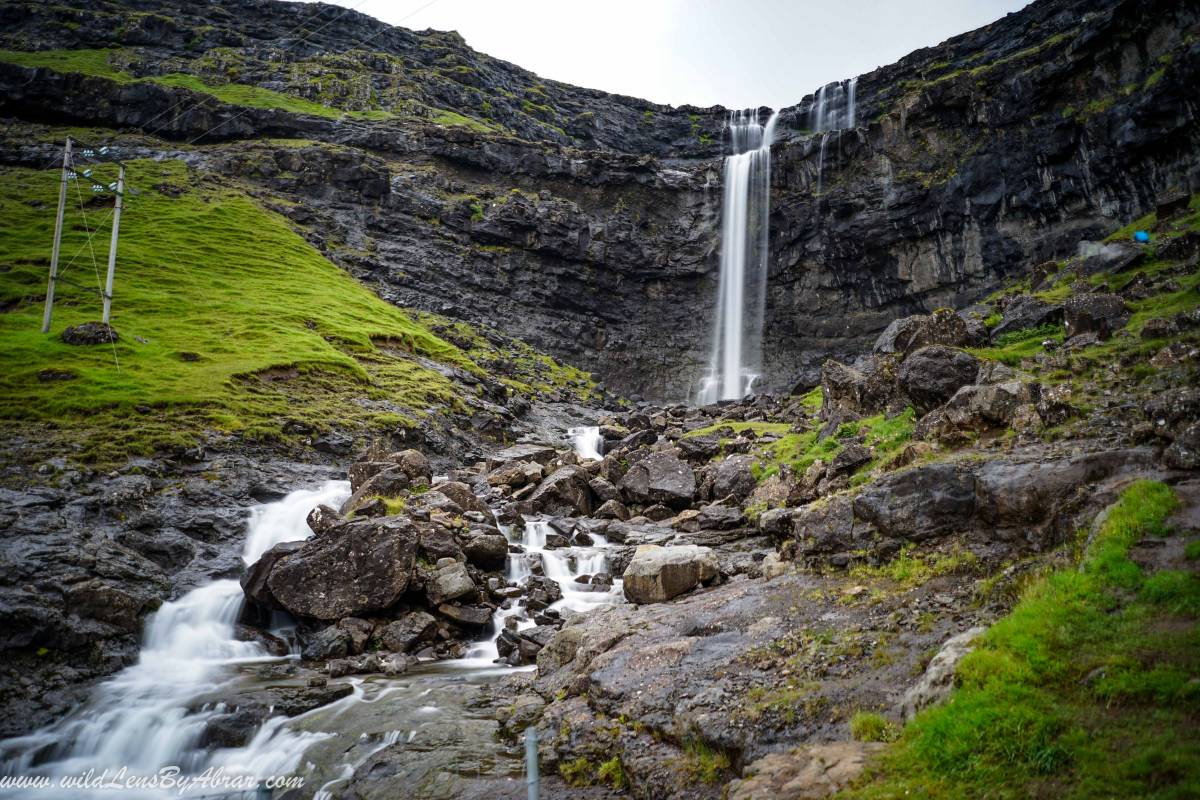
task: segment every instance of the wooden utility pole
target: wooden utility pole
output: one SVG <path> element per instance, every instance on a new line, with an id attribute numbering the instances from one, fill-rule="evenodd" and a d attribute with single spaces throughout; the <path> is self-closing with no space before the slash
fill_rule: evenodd
<path id="1" fill-rule="evenodd" d="M 60 254 L 62 232 L 72 150 L 71 138 L 67 137 L 65 144 L 54 238 L 42 326 L 42 332 L 46 333 L 50 330 L 52 310 L 56 284 L 58 263 Z"/>
<path id="2" fill-rule="evenodd" d="M 110 248 L 105 287 L 103 298 L 103 311 L 102 320 L 103 324 L 109 324 L 115 269 L 115 265 L 123 197 L 125 185 L 125 166 L 121 163 L 116 186 L 116 195 L 113 216 Z"/>

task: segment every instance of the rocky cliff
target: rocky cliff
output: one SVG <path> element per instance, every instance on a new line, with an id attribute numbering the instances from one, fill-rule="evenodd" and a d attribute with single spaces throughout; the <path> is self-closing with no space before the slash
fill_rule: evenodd
<path id="1" fill-rule="evenodd" d="M 65 121 L 145 132 L 180 143 L 206 165 L 289 199 L 293 219 L 336 260 L 392 301 L 489 324 L 600 374 L 612 388 L 652 397 L 682 399 L 704 368 L 716 277 L 724 109 L 671 108 L 559 84 L 471 50 L 454 34 L 406 31 L 341 8 L 251 1 L 183 9 L 157 2 L 6 6 L 0 45 L 11 49 L 0 68 L 0 115 L 31 121 Z M 1022 11 L 860 77 L 858 128 L 821 134 L 807 131 L 812 95 L 781 113 L 773 174 L 771 272 L 765 349 L 771 389 L 812 381 L 824 356 L 851 352 L 898 315 L 976 300 L 1026 264 L 1069 255 L 1078 243 L 1150 208 L 1162 192 L 1196 188 L 1198 134 L 1193 87 L 1200 57 L 1194 4 L 1040 0 Z M 306 148 L 272 148 L 265 138 L 306 139 Z"/>

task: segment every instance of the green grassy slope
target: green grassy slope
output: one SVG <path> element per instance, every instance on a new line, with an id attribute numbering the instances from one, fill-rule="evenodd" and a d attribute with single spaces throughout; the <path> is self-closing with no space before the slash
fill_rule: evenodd
<path id="1" fill-rule="evenodd" d="M 1164 484 L 1142 481 L 1129 486 L 1108 516 L 1077 569 L 1064 569 L 1034 582 L 1010 615 L 996 623 L 957 668 L 958 686 L 947 703 L 921 713 L 906 727 L 901 738 L 858 788 L 844 795 L 855 798 L 1005 798 L 1200 797 L 1200 578 L 1195 571 L 1165 570 L 1148 574 L 1129 557 L 1131 547 L 1143 537 L 1158 539 L 1172 535 L 1164 523 L 1178 500 Z"/>
<path id="2" fill-rule="evenodd" d="M 380 299 L 318 253 L 280 217 L 232 187 L 197 180 L 180 161 L 131 163 L 128 180 L 145 191 L 129 198 L 122 221 L 112 320 L 122 339 L 114 346 L 70 346 L 60 340 L 64 327 L 101 318 L 97 286 L 105 270 L 111 203 L 72 183 L 62 251 L 63 282 L 59 287 L 51 334 L 39 333 L 57 193 L 57 173 L 14 168 L 0 170 L 7 192 L 0 199 L 0 309 L 0 419 L 45 424 L 77 440 L 85 456 L 102 459 L 194 442 L 207 428 L 258 438 L 279 438 L 290 420 L 320 430 L 333 426 L 378 429 L 414 424 L 430 411 L 461 408 L 460 390 L 439 372 L 422 365 L 411 356 L 425 357 L 470 374 L 485 373 L 467 354 L 430 331 L 432 320 L 419 321 Z M 581 376 L 554 364 L 552 369 L 573 380 Z M 112 178 L 113 167 L 104 167 L 96 177 Z M 87 230 L 97 231 L 89 248 Z"/>

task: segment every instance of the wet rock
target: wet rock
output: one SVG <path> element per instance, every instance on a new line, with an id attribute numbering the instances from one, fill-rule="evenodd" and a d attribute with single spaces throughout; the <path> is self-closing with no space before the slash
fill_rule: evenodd
<path id="1" fill-rule="evenodd" d="M 319 535 L 328 531 L 345 521 L 341 515 L 332 507 L 321 504 L 310 511 L 306 519 L 307 524 L 314 533 Z"/>
<path id="2" fill-rule="evenodd" d="M 594 513 L 595 517 L 601 519 L 615 519 L 624 521 L 630 519 L 630 513 L 626 506 L 616 499 L 611 499 L 604 502 Z"/>
<path id="3" fill-rule="evenodd" d="M 420 451 L 413 449 L 408 449 L 392 453 L 388 456 L 388 460 L 397 465 L 413 484 L 423 480 L 427 485 L 432 479 L 432 467 L 427 457 Z"/>
<path id="4" fill-rule="evenodd" d="M 465 483 L 449 481 L 434 485 L 430 491 L 440 494 L 450 499 L 464 512 L 475 511 L 484 514 L 491 520 L 491 511 L 487 504 L 478 498 Z"/>
<path id="5" fill-rule="evenodd" d="M 300 617 L 329 620 L 385 609 L 394 604 L 407 589 L 417 550 L 417 535 L 411 523 L 403 517 L 385 517 L 373 520 L 354 520 L 321 537 L 306 541 L 301 547 L 281 557 L 270 570 L 266 583 L 273 597 L 286 609 Z"/>
<path id="6" fill-rule="evenodd" d="M 344 657 L 351 651 L 351 637 L 349 633 L 336 625 L 330 625 L 312 634 L 303 637 L 302 657 L 307 660 L 324 660 Z"/>
<path id="7" fill-rule="evenodd" d="M 1130 317 L 1130 312 L 1123 299 L 1114 294 L 1089 293 L 1070 297 L 1064 304 L 1064 315 L 1067 335 L 1068 339 L 1087 333 L 1093 333 L 1102 340 L 1108 339 L 1112 334 L 1124 327 Z"/>
<path id="8" fill-rule="evenodd" d="M 901 390 L 911 399 L 918 414 L 924 414 L 948 401 L 959 388 L 974 383 L 979 369 L 979 360 L 962 350 L 938 345 L 921 347 L 909 355 L 899 367 L 897 377 Z"/>
<path id="9" fill-rule="evenodd" d="M 349 638 L 349 652 L 356 655 L 362 653 L 371 637 L 375 626 L 369 621 L 355 617 L 347 617 L 337 622 L 337 627 L 346 632 Z"/>
<path id="10" fill-rule="evenodd" d="M 426 592 L 432 605 L 439 605 L 445 601 L 458 599 L 476 592 L 477 588 L 470 575 L 465 564 L 456 561 L 444 564 L 439 561 L 439 566 L 429 577 L 426 582 Z M 450 559 L 442 559 L 443 563 Z"/>
<path id="11" fill-rule="evenodd" d="M 702 583 L 707 583 L 716 577 L 719 569 L 716 557 L 709 548 L 690 545 L 662 547 L 655 545 L 644 545 L 638 547 L 623 576 L 624 596 L 632 602 L 639 604 L 663 602 L 691 590 Z"/>
<path id="12" fill-rule="evenodd" d="M 747 455 L 734 455 L 724 459 L 718 463 L 713 481 L 713 487 L 712 491 L 714 499 L 732 498 L 733 502 L 741 502 L 757 488 L 757 481 L 753 473 L 752 468 L 756 460 Z"/>
<path id="13" fill-rule="evenodd" d="M 283 609 L 283 607 L 275 598 L 268 586 L 267 580 L 276 564 L 285 557 L 301 549 L 304 545 L 305 541 L 293 541 L 278 544 L 268 550 L 253 564 L 248 567 L 240 582 L 244 593 L 249 600 L 261 608 L 269 610 Z"/>
<path id="14" fill-rule="evenodd" d="M 559 468 L 541 482 L 529 499 L 531 506 L 541 513 L 558 516 L 590 515 L 594 506 L 594 499 L 590 485 L 591 475 L 583 468 L 573 465 L 568 465 Z"/>
<path id="15" fill-rule="evenodd" d="M 465 544 L 462 549 L 468 561 L 483 570 L 496 570 L 503 569 L 507 561 L 508 549 L 508 541 L 502 534 L 482 534 L 474 537 Z"/>
<path id="16" fill-rule="evenodd" d="M 954 464 L 927 464 L 898 473 L 892 473 L 866 486 L 853 501 L 853 512 L 856 519 L 871 523 L 884 536 L 912 541 L 920 541 L 959 530 L 969 523 L 976 510 L 976 480 L 971 471 Z"/>
<path id="17" fill-rule="evenodd" d="M 746 767 L 743 778 L 730 783 L 727 790 L 728 800 L 822 800 L 850 787 L 863 772 L 870 760 L 886 746 L 882 744 L 844 741 L 824 744 L 811 744 L 769 754 L 755 761 Z"/>
<path id="18" fill-rule="evenodd" d="M 943 701 L 955 687 L 955 676 L 957 665 L 965 655 L 974 649 L 974 643 L 987 629 L 983 627 L 974 627 L 947 640 L 929 663 L 924 673 L 917 683 L 907 690 L 902 698 L 900 710 L 904 721 L 910 720 L 919 711 Z"/>
<path id="19" fill-rule="evenodd" d="M 458 625 L 477 628 L 485 627 L 490 624 L 493 610 L 486 606 L 468 606 L 446 603 L 442 603 L 437 608 L 438 612 Z"/>
<path id="20" fill-rule="evenodd" d="M 619 488 L 629 502 L 639 504 L 652 504 L 659 503 L 672 508 L 684 508 L 692 502 L 696 489 L 695 474 L 687 463 L 668 452 L 653 452 L 634 464 L 620 481 Z"/>
<path id="21" fill-rule="evenodd" d="M 389 623 L 383 627 L 380 637 L 381 644 L 387 649 L 396 652 L 405 653 L 410 652 L 423 642 L 430 641 L 437 628 L 437 620 L 431 615 L 422 611 L 415 611 L 406 614 L 402 617 Z"/>
<path id="22" fill-rule="evenodd" d="M 992 329 L 991 336 L 993 341 L 1006 334 L 1038 327 L 1062 322 L 1064 313 L 1062 305 L 1047 303 L 1032 295 L 1022 294 L 1012 299 L 1005 305 L 1001 321 Z"/>

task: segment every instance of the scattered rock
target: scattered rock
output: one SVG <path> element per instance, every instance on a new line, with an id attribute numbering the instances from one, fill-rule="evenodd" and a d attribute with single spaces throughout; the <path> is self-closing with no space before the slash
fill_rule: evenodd
<path id="1" fill-rule="evenodd" d="M 633 603 L 642 604 L 663 602 L 714 579 L 718 573 L 717 559 L 709 548 L 692 545 L 670 546 L 644 545 L 638 547 L 623 576 L 624 596 Z"/>

